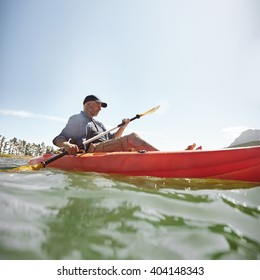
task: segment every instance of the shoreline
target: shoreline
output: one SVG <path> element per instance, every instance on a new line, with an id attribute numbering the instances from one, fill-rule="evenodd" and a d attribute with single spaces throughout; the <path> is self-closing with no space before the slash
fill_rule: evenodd
<path id="1" fill-rule="evenodd" d="M 29 159 L 33 157 L 34 156 L 24 155 L 14 155 L 10 154 L 0 153 L 0 158 L 7 158 L 22 159 Z"/>

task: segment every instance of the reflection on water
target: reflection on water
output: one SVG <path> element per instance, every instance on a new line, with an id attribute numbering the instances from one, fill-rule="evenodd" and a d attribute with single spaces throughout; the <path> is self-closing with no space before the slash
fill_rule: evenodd
<path id="1" fill-rule="evenodd" d="M 244 183 L 209 180 L 185 180 L 110 176 L 106 175 L 90 173 L 86 174 L 44 169 L 37 172 L 21 173 L 0 173 L 0 259 L 7 259 L 260 259 L 260 187 L 252 187 Z M 1 161 L 0 166 L 12 165 L 12 163 Z"/>

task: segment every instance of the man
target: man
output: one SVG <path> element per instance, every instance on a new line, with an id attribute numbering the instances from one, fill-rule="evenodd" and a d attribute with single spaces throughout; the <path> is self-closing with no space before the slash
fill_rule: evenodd
<path id="1" fill-rule="evenodd" d="M 153 151 L 158 151 L 157 149 L 142 139 L 137 134 L 133 133 L 122 137 L 122 135 L 130 120 L 125 118 L 123 121 L 124 125 L 119 128 L 115 133 L 109 133 L 103 136 L 91 143 L 85 146 L 82 144 L 84 140 L 87 140 L 101 133 L 106 130 L 105 126 L 100 122 L 94 119 L 98 114 L 102 108 L 106 108 L 107 104 L 94 95 L 87 95 L 83 102 L 83 111 L 70 117 L 65 127 L 58 136 L 53 139 L 53 144 L 59 147 L 61 147 L 68 151 L 69 154 L 74 154 L 80 152 L 82 149 L 89 153 L 96 152 L 104 152 L 127 151 L 136 151 L 140 150 Z"/>

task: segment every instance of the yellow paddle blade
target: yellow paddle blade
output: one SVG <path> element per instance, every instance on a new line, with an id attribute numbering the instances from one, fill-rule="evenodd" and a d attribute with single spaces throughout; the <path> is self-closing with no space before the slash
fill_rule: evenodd
<path id="1" fill-rule="evenodd" d="M 145 115 L 150 114 L 156 111 L 156 109 L 157 111 L 160 106 L 161 105 L 159 105 L 151 109 L 144 113 L 138 115 L 140 116 L 140 117 Z"/>
<path id="2" fill-rule="evenodd" d="M 6 170 L 1 170 L 1 172 L 16 172 L 31 171 L 35 171 L 40 170 L 40 169 L 45 167 L 44 163 L 40 163 L 33 165 L 29 165 L 21 166 L 19 167 Z"/>

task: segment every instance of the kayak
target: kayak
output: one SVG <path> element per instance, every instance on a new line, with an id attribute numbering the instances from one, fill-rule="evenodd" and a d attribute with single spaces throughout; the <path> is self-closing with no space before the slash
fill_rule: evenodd
<path id="1" fill-rule="evenodd" d="M 174 151 L 157 151 L 147 152 L 143 151 L 135 152 L 88 153 L 73 155 L 67 155 L 54 161 L 47 166 L 49 167 L 72 171 L 77 171 L 92 172 L 133 176 L 148 176 L 170 178 L 209 178 L 246 181 L 251 182 L 260 182 L 260 146 L 250 146 L 252 147 L 235 148 L 212 150 L 196 150 Z M 45 154 L 38 157 L 32 158 L 29 163 L 34 164 L 44 162 L 54 156 L 53 154 Z"/>

